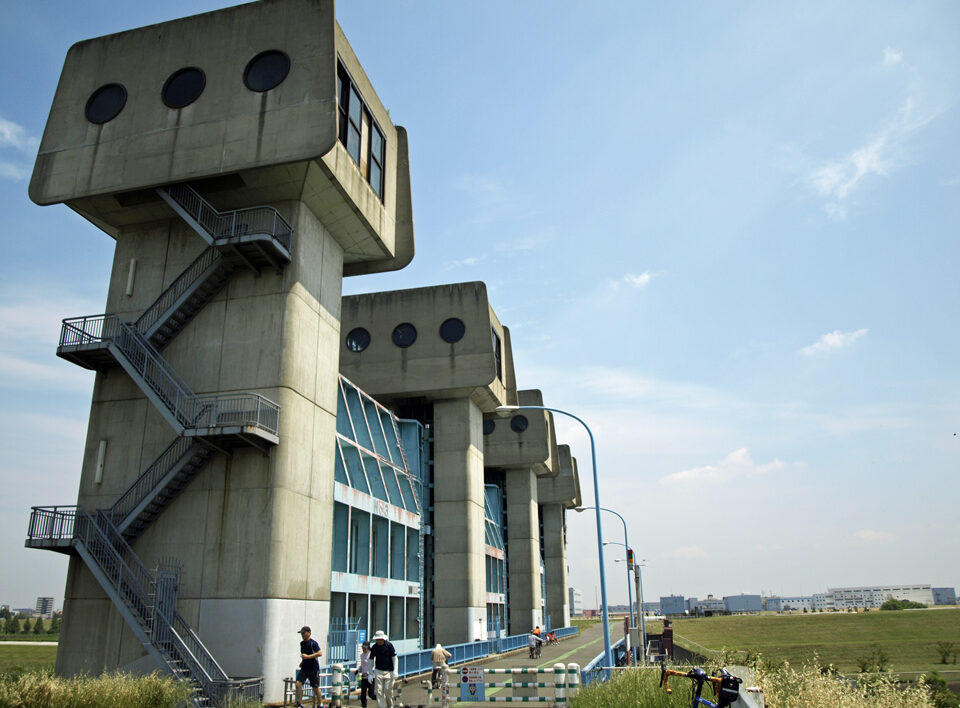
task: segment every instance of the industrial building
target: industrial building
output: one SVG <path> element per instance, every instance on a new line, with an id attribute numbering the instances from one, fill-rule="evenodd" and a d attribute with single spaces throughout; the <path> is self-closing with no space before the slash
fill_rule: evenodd
<path id="1" fill-rule="evenodd" d="M 722 597 L 725 610 L 732 614 L 737 613 L 760 612 L 763 608 L 761 595 L 742 594 Z"/>
<path id="2" fill-rule="evenodd" d="M 949 587 L 933 587 L 932 592 L 935 605 L 957 605 L 956 591 L 955 588 Z"/>
<path id="3" fill-rule="evenodd" d="M 401 651 L 569 623 L 564 512 L 581 504 L 576 461 L 556 437 L 550 413 L 523 409 L 501 419 L 499 405 L 543 405 L 541 391 L 517 388 L 509 333 L 491 308 L 482 282 L 341 297 L 343 277 L 401 269 L 414 257 L 414 237 L 406 131 L 393 123 L 335 19 L 333 0 L 264 0 L 78 43 L 67 54 L 29 187 L 37 204 L 65 204 L 116 240 L 105 313 L 64 319 L 57 356 L 97 372 L 76 507 L 34 507 L 26 545 L 70 554 L 56 672 L 67 675 L 113 670 L 150 671 L 159 666 L 196 680 L 204 695 L 217 699 L 263 694 L 264 701 L 280 701 L 296 628 L 311 624 L 328 660 L 351 660 L 358 637 L 384 628 Z"/>

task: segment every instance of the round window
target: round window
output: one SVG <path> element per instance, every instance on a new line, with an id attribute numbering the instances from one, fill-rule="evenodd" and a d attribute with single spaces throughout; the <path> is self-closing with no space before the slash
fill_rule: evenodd
<path id="1" fill-rule="evenodd" d="M 182 108 L 194 102 L 201 94 L 205 87 L 205 75 L 203 71 L 194 67 L 189 67 L 178 70 L 169 77 L 162 88 L 161 97 L 164 104 L 168 107 L 174 109 Z"/>
<path id="2" fill-rule="evenodd" d="M 511 418 L 510 425 L 511 429 L 515 432 L 520 433 L 524 432 L 528 427 L 529 423 L 527 418 L 523 415 L 517 415 Z"/>
<path id="3" fill-rule="evenodd" d="M 369 346 L 371 339 L 370 333 L 365 328 L 353 328 L 348 334 L 345 342 L 348 349 L 354 352 L 362 352 Z"/>
<path id="4" fill-rule="evenodd" d="M 252 91 L 265 92 L 279 85 L 286 77 L 290 69 L 290 59 L 284 52 L 277 50 L 268 50 L 257 55 L 250 61 L 245 69 L 243 78 L 245 86 Z"/>
<path id="5" fill-rule="evenodd" d="M 127 97 L 127 91 L 121 84 L 113 83 L 100 87 L 91 95 L 86 104 L 85 111 L 86 119 L 95 124 L 102 124 L 108 122 L 117 116 L 124 108 Z"/>
<path id="6" fill-rule="evenodd" d="M 406 348 L 412 345 L 417 340 L 417 330 L 411 323 L 402 323 L 395 327 L 392 334 L 392 339 L 395 345 L 402 348 Z"/>
<path id="7" fill-rule="evenodd" d="M 463 321 L 457 318 L 449 318 L 442 323 L 439 330 L 439 334 L 444 341 L 452 344 L 461 340 L 465 333 L 465 325 Z"/>
<path id="8" fill-rule="evenodd" d="M 494 432 L 496 425 L 494 420 L 490 419 L 485 419 L 483 422 L 483 435 L 489 435 Z"/>

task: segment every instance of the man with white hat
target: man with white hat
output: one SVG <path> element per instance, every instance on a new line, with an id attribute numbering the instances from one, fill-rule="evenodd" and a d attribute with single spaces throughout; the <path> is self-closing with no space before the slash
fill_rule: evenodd
<path id="1" fill-rule="evenodd" d="M 375 690 L 379 708 L 393 708 L 393 683 L 395 676 L 395 661 L 396 651 L 393 645 L 388 641 L 388 637 L 382 630 L 378 630 L 373 637 L 374 644 L 371 648 L 370 657 L 373 662 L 375 679 Z"/>

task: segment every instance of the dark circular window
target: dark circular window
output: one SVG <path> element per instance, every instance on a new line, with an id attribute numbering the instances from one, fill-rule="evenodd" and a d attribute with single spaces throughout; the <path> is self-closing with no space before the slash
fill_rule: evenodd
<path id="1" fill-rule="evenodd" d="M 411 323 L 402 323 L 395 327 L 392 334 L 392 339 L 395 345 L 399 347 L 404 348 L 411 346 L 417 339 L 417 330 Z"/>
<path id="2" fill-rule="evenodd" d="M 495 429 L 496 425 L 494 420 L 490 419 L 485 419 L 483 422 L 483 435 L 490 435 Z"/>
<path id="3" fill-rule="evenodd" d="M 201 94 L 205 87 L 205 75 L 203 71 L 194 67 L 189 67 L 178 70 L 169 77 L 162 88 L 161 97 L 164 104 L 170 108 L 175 109 L 182 108 L 194 102 Z"/>
<path id="4" fill-rule="evenodd" d="M 277 50 L 269 50 L 259 54 L 252 59 L 245 68 L 243 80 L 247 88 L 253 91 L 260 92 L 268 91 L 281 83 L 286 77 L 290 68 L 290 59 L 284 52 Z"/>
<path id="5" fill-rule="evenodd" d="M 520 433 L 524 432 L 528 427 L 529 423 L 527 418 L 523 415 L 516 415 L 511 418 L 510 425 L 511 429 L 515 432 Z"/>
<path id="6" fill-rule="evenodd" d="M 91 122 L 97 124 L 103 124 L 115 118 L 124 108 L 127 97 L 127 91 L 121 84 L 111 83 L 100 87 L 91 95 L 86 104 L 85 111 L 86 118 Z"/>
<path id="7" fill-rule="evenodd" d="M 369 346 L 371 339 L 370 333 L 365 328 L 353 328 L 348 334 L 346 338 L 346 345 L 349 350 L 355 352 L 362 352 Z"/>
<path id="8" fill-rule="evenodd" d="M 457 318 L 449 318 L 442 323 L 439 330 L 439 334 L 444 341 L 450 343 L 455 343 L 461 340 L 465 333 L 465 325 L 463 321 Z"/>

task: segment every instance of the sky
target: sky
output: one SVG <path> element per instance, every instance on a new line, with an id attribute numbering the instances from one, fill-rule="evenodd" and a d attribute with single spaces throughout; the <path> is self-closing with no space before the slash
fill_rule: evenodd
<path id="1" fill-rule="evenodd" d="M 645 600 L 665 595 L 810 594 L 838 586 L 913 583 L 960 587 L 960 476 L 960 375 L 957 371 L 960 240 L 960 5 L 952 2 L 656 3 L 614 2 L 466 2 L 341 0 L 337 16 L 393 121 L 409 131 L 417 254 L 400 272 L 347 278 L 344 294 L 483 280 L 500 320 L 511 329 L 519 387 L 541 389 L 546 404 L 581 416 L 595 434 L 600 504 L 622 513 L 643 572 Z M 0 518 L 0 603 L 31 607 L 39 594 L 62 600 L 67 557 L 23 548 L 30 506 L 75 503 L 94 375 L 54 356 L 61 318 L 103 312 L 114 242 L 64 206 L 37 207 L 27 197 L 28 180 L 66 51 L 75 41 L 227 6 L 226 2 L 45 1 L 4 4 L 0 36 L 0 206 L 3 216 L 0 274 Z M 568 513 L 570 580 L 591 607 L 599 590 L 595 516 Z M 578 422 L 560 417 L 556 428 L 579 461 L 584 504 L 595 504 L 588 439 Z M 605 562 L 609 603 L 623 603 L 627 593 L 622 550 L 610 545 Z M 623 541 L 620 520 L 604 513 L 603 540 Z"/>

